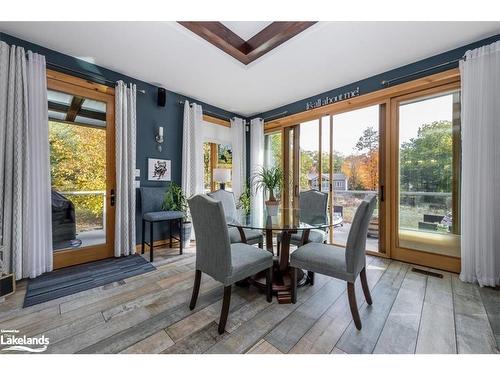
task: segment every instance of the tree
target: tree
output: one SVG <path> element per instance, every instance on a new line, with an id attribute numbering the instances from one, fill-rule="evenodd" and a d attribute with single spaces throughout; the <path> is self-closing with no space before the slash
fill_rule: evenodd
<path id="1" fill-rule="evenodd" d="M 443 192 L 451 192 L 452 186 L 452 159 L 453 155 L 452 134 L 452 123 L 449 121 L 436 121 L 429 124 L 424 124 L 420 126 L 416 138 L 413 138 L 401 145 L 400 154 L 400 182 L 401 190 L 406 191 Z"/>
<path id="2" fill-rule="evenodd" d="M 49 121 L 49 135 L 52 188 L 60 192 L 77 191 L 101 191 L 106 190 L 106 128 L 96 128 Z M 77 211 L 77 224 L 85 226 L 85 224 L 93 225 L 102 218 L 103 208 L 103 196 L 97 195 L 67 195 L 74 204 Z"/>
<path id="3" fill-rule="evenodd" d="M 363 131 L 363 135 L 361 136 L 356 144 L 355 149 L 359 152 L 361 152 L 361 157 L 359 169 L 361 184 L 363 188 L 374 191 L 378 189 L 379 171 L 379 136 L 377 131 L 373 129 L 373 127 L 369 126 Z"/>

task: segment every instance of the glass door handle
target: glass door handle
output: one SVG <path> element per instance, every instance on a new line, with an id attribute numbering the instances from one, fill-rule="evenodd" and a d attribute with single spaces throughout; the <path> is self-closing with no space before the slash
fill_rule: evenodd
<path id="1" fill-rule="evenodd" d="M 113 189 L 111 189 L 110 194 L 110 205 L 113 206 L 115 205 L 115 198 L 116 198 L 115 194 L 115 190 Z"/>

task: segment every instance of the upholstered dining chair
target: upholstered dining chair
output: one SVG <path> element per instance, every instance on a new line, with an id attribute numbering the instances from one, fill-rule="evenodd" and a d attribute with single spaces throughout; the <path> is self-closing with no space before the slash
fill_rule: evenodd
<path id="1" fill-rule="evenodd" d="M 290 261 L 292 281 L 292 303 L 295 303 L 297 298 L 297 268 L 305 269 L 309 272 L 315 272 L 343 280 L 347 282 L 347 289 L 350 308 L 355 325 L 359 331 L 362 327 L 356 302 L 354 282 L 359 274 L 363 291 L 367 303 L 371 306 L 372 302 L 366 276 L 366 259 L 365 252 L 367 233 L 370 220 L 376 205 L 376 196 L 369 196 L 363 200 L 356 210 L 348 236 L 347 243 L 345 248 L 331 245 L 316 243 L 309 243 L 300 247 L 291 254 Z"/>
<path id="2" fill-rule="evenodd" d="M 195 308 L 200 287 L 202 272 L 207 274 L 224 285 L 224 293 L 221 313 L 218 330 L 219 334 L 224 333 L 229 310 L 232 284 L 233 284 L 259 272 L 266 270 L 266 294 L 268 303 L 272 301 L 272 277 L 273 255 L 269 252 L 244 243 L 235 243 L 231 244 L 222 203 L 206 195 L 195 195 L 188 200 L 190 210 L 196 236 L 196 266 L 194 286 L 190 306 L 191 311 Z"/>
<path id="3" fill-rule="evenodd" d="M 299 217 L 301 222 L 310 224 L 327 223 L 328 219 L 327 209 L 328 203 L 328 193 L 321 192 L 317 190 L 310 190 L 299 193 L 299 206 L 300 210 Z M 309 231 L 308 242 L 325 243 L 327 236 L 326 230 L 317 229 L 313 229 Z M 291 235 L 290 243 L 296 246 L 300 246 L 304 245 L 304 231 L 299 231 Z M 277 236 L 277 250 L 279 255 L 281 240 L 281 232 Z"/>
<path id="4" fill-rule="evenodd" d="M 222 202 L 223 207 L 226 220 L 227 223 L 238 223 L 237 209 L 234 194 L 231 192 L 221 189 L 213 192 L 207 193 L 207 195 L 216 200 Z M 257 230 L 247 229 L 243 229 L 246 239 L 246 243 L 251 245 L 258 244 L 259 248 L 263 248 L 263 233 Z M 228 230 L 231 243 L 237 243 L 242 242 L 240 233 L 238 227 L 229 227 Z"/>

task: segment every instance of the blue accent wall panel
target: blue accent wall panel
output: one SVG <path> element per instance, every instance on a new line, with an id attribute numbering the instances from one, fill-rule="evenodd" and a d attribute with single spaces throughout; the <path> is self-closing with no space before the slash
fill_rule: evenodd
<path id="1" fill-rule="evenodd" d="M 493 43 L 500 40 L 500 34 L 487 38 L 425 59 L 364 79 L 308 98 L 307 98 L 273 109 L 252 117 L 258 117 L 274 119 L 287 116 L 306 111 L 306 103 L 327 97 L 333 97 L 346 92 L 355 90 L 358 86 L 361 95 L 376 91 L 384 88 L 381 82 L 410 74 L 461 58 L 467 50 L 473 49 L 485 45 Z M 431 70 L 419 75 L 413 75 L 403 80 L 399 80 L 392 85 L 402 83 L 450 69 L 459 66 L 455 63 Z M 382 48 L 380 53 L 391 53 Z M 288 112 L 280 116 L 274 116 L 284 111 Z M 369 63 L 369 58 L 366 62 Z"/>
<path id="2" fill-rule="evenodd" d="M 181 181 L 183 109 L 185 107 L 178 102 L 188 100 L 202 105 L 204 110 L 208 110 L 226 118 L 235 116 L 244 117 L 176 93 L 167 90 L 167 99 L 165 107 L 158 107 L 157 102 L 157 91 L 158 87 L 133 78 L 38 45 L 22 40 L 4 33 L 0 33 L 0 39 L 8 44 L 21 46 L 28 50 L 42 54 L 46 57 L 46 61 L 55 64 L 80 72 L 112 81 L 122 80 L 126 83 L 135 83 L 138 90 L 146 90 L 145 94 L 137 92 L 137 132 L 136 165 L 141 171 L 141 186 L 165 186 L 169 183 L 147 181 L 147 161 L 148 157 L 167 159 L 171 160 L 172 170 L 172 180 L 180 185 Z M 141 219 L 140 196 L 137 191 L 136 232 L 137 243 L 141 243 Z M 162 146 L 163 150 L 160 154 L 157 150 L 154 137 L 158 126 L 164 126 L 164 142 Z M 164 238 L 168 232 L 167 228 L 160 230 L 161 224 L 156 224 L 155 231 L 158 235 L 157 239 Z M 147 234 L 150 228 L 146 228 Z"/>

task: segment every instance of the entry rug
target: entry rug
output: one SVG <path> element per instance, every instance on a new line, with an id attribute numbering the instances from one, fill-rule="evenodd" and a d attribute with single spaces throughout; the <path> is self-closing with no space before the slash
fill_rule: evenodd
<path id="1" fill-rule="evenodd" d="M 23 307 L 27 307 L 101 286 L 122 280 L 126 278 L 146 273 L 157 269 L 153 265 L 139 255 L 135 254 L 126 257 L 112 258 L 66 268 L 44 274 L 34 279 L 29 279 Z"/>

